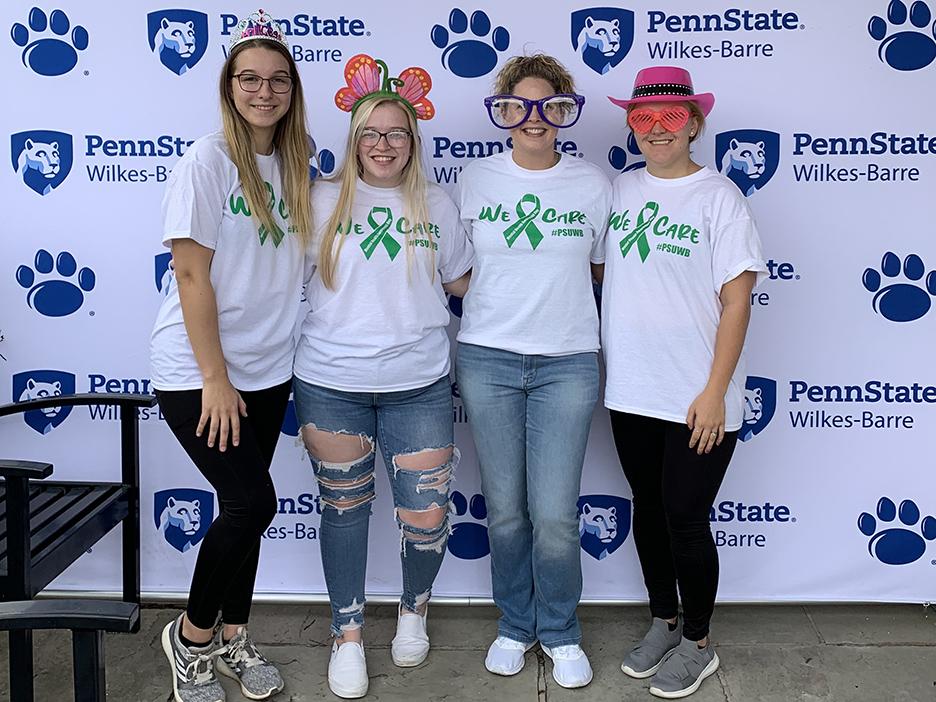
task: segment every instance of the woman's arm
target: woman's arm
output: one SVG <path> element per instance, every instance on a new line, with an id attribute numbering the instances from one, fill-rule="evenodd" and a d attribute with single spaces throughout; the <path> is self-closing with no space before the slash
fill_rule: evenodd
<path id="1" fill-rule="evenodd" d="M 463 298 L 466 294 L 468 290 L 471 276 L 471 270 L 470 270 L 456 280 L 443 284 L 443 290 L 448 294 Z"/>
<path id="2" fill-rule="evenodd" d="M 689 448 L 697 448 L 698 454 L 710 452 L 712 448 L 722 442 L 725 432 L 725 395 L 742 350 L 750 317 L 750 297 L 756 278 L 755 271 L 746 271 L 722 286 L 720 297 L 723 307 L 717 331 L 714 357 L 707 385 L 689 407 L 686 420 L 688 426 L 692 431 Z"/>
<path id="3" fill-rule="evenodd" d="M 605 265 L 604 263 L 598 264 L 592 263 L 590 264 L 592 277 L 599 285 L 603 283 L 603 277 Z"/>
<path id="4" fill-rule="evenodd" d="M 195 435 L 201 437 L 205 427 L 209 425 L 208 446 L 212 447 L 217 437 L 220 451 L 226 451 L 229 434 L 233 446 L 239 445 L 239 416 L 246 416 L 246 405 L 235 388 L 230 383 L 221 346 L 215 293 L 210 281 L 210 264 L 214 251 L 189 239 L 173 239 L 172 244 L 172 257 L 186 331 L 203 378 L 202 409 Z"/>

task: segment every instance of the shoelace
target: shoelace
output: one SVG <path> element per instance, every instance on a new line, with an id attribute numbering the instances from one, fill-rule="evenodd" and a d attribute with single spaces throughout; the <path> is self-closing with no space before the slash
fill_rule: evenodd
<path id="1" fill-rule="evenodd" d="M 500 648 L 506 650 L 523 650 L 526 648 L 524 644 L 504 636 L 499 636 L 496 641 L 496 645 Z"/>
<path id="2" fill-rule="evenodd" d="M 211 654 L 198 654 L 185 666 L 185 682 L 198 686 L 207 684 L 213 682 L 214 678 L 213 671 L 213 658 Z"/>
<path id="3" fill-rule="evenodd" d="M 554 659 L 575 660 L 581 657 L 582 653 L 580 647 L 569 645 L 552 648 L 550 649 Z"/>
<path id="4" fill-rule="evenodd" d="M 266 663 L 266 659 L 257 650 L 250 639 L 245 635 L 241 636 L 235 636 L 228 645 L 227 653 L 229 658 L 236 664 L 242 664 L 246 668 Z"/>

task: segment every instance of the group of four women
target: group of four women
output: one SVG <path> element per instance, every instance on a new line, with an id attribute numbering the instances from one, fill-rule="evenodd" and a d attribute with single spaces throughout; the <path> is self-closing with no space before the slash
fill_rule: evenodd
<path id="1" fill-rule="evenodd" d="M 152 336 L 153 383 L 167 424 L 219 497 L 220 513 L 201 543 L 185 612 L 166 626 L 162 637 L 177 702 L 220 702 L 225 696 L 214 672 L 236 677 L 245 696 L 261 700 L 284 688 L 280 673 L 257 649 L 246 630 L 263 532 L 276 514 L 276 498 L 269 470 L 291 388 L 320 493 L 322 564 L 333 614 L 328 686 L 340 698 L 362 697 L 369 687 L 362 639 L 368 530 L 378 449 L 387 468 L 401 537 L 403 589 L 391 655 L 397 666 L 417 666 L 428 656 L 427 607 L 449 534 L 449 490 L 460 455 L 454 444 L 446 293 L 465 297 L 454 370 L 476 445 L 488 514 L 493 596 L 502 616 L 484 664 L 492 674 L 515 675 L 536 642 L 553 661 L 553 677 L 563 687 L 585 686 L 593 678 L 575 611 L 582 591 L 577 504 L 586 443 L 599 388 L 599 322 L 592 282 L 602 283 L 601 335 L 607 371 L 605 400 L 622 466 L 633 491 L 633 531 L 653 614 L 652 627 L 621 664 L 628 676 L 651 679 L 650 692 L 665 699 L 690 695 L 719 664 L 707 635 L 718 581 L 718 559 L 707 520 L 741 426 L 742 351 L 755 279 L 766 271 L 750 210 L 732 182 L 689 158 L 714 97 L 694 92 L 687 71 L 664 66 L 639 72 L 631 99 L 620 100 L 647 167 L 621 175 L 612 186 L 598 167 L 554 150 L 558 130 L 576 123 L 584 101 L 567 70 L 548 55 L 516 57 L 506 62 L 485 105 L 494 125 L 510 132 L 512 149 L 470 163 L 460 175 L 457 202 L 424 176 L 418 120 L 434 116 L 428 74 L 410 67 L 394 79 L 383 62 L 361 54 L 349 60 L 335 102 L 351 116 L 344 166 L 334 179 L 310 183 L 304 100 L 299 75 L 279 25 L 261 10 L 236 27 L 220 79 L 222 131 L 195 141 L 174 169 L 164 201 L 164 242 L 172 248 L 174 277 Z M 309 307 L 295 343 L 302 282 Z"/>

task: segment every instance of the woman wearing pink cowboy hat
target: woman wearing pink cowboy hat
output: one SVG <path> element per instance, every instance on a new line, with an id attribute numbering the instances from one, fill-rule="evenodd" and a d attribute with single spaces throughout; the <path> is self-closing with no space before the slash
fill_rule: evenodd
<path id="1" fill-rule="evenodd" d="M 750 314 L 749 298 L 754 284 L 767 273 L 757 231 L 747 201 L 728 178 L 691 160 L 690 144 L 698 137 L 715 100 L 711 93 L 695 94 L 688 71 L 673 67 L 650 67 L 638 72 L 631 99 L 609 99 L 627 111 L 627 122 L 646 161 L 646 168 L 621 174 L 614 182 L 602 305 L 602 340 L 607 368 L 605 396 L 619 458 L 634 495 L 634 536 L 653 615 L 651 629 L 624 659 L 621 670 L 633 678 L 650 678 L 650 694 L 671 699 L 689 696 L 718 668 L 719 660 L 708 637 L 718 582 L 718 559 L 708 517 L 732 455 L 742 422 L 745 375 L 742 352 Z M 680 593 L 684 614 L 678 615 Z"/>

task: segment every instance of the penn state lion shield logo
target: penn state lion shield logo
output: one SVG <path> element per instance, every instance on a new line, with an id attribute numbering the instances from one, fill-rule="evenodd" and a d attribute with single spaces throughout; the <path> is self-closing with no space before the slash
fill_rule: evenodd
<path id="1" fill-rule="evenodd" d="M 780 137 L 779 133 L 762 130 L 745 129 L 723 132 L 715 136 L 715 160 L 718 171 L 734 182 L 745 196 L 749 197 L 766 185 L 777 171 L 780 160 Z"/>
<path id="2" fill-rule="evenodd" d="M 744 408 L 743 423 L 738 436 L 741 441 L 748 441 L 765 429 L 773 417 L 776 409 L 777 391 L 776 381 L 766 378 L 748 375 L 744 392 Z"/>
<path id="3" fill-rule="evenodd" d="M 580 496 L 577 505 L 581 548 L 598 561 L 603 560 L 618 549 L 625 541 L 630 529 L 631 519 L 631 502 L 624 498 L 612 495 L 594 494 Z"/>
<path id="4" fill-rule="evenodd" d="M 150 48 L 154 54 L 165 67 L 177 75 L 182 75 L 197 64 L 206 52 L 208 41 L 208 18 L 205 13 L 181 9 L 167 9 L 152 12 L 147 15 L 147 35 Z"/>
<path id="5" fill-rule="evenodd" d="M 572 47 L 579 55 L 585 65 L 602 75 L 607 73 L 624 59 L 632 47 L 634 38 L 634 12 L 626 9 L 609 7 L 597 7 L 574 11 L 571 15 L 571 37 Z"/>
<path id="6" fill-rule="evenodd" d="M 11 154 L 13 168 L 25 185 L 40 195 L 47 195 L 63 183 L 70 171 L 73 161 L 73 143 L 72 136 L 66 133 L 49 130 L 30 130 L 11 135 Z"/>
<path id="7" fill-rule="evenodd" d="M 185 488 L 177 488 L 159 491 L 154 494 L 154 508 L 153 512 L 155 525 L 168 544 L 180 552 L 184 554 L 203 539 L 214 518 L 214 494 L 204 490 Z"/>
<path id="8" fill-rule="evenodd" d="M 74 374 L 56 370 L 30 370 L 12 376 L 12 386 L 13 402 L 21 402 L 74 394 L 76 389 L 76 379 Z M 39 410 L 32 410 L 24 413 L 24 422 L 40 434 L 46 435 L 64 422 L 71 412 L 72 406 L 62 406 L 60 407 L 49 407 Z"/>

